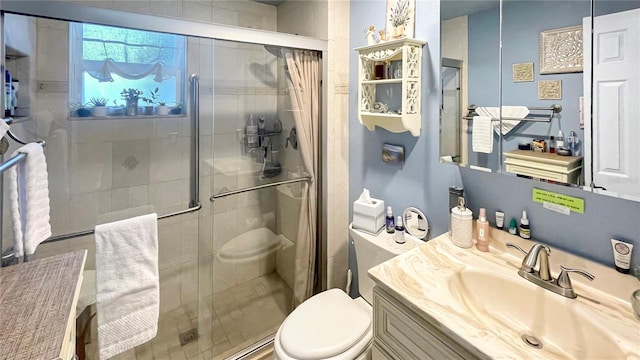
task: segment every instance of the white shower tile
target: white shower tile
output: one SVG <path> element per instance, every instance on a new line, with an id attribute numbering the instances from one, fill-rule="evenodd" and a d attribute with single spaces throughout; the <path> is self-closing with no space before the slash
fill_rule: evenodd
<path id="1" fill-rule="evenodd" d="M 112 120 L 85 120 L 81 121 L 72 121 L 70 126 L 71 142 L 76 143 L 110 142 L 115 139 L 113 133 L 114 129 Z"/>
<path id="2" fill-rule="evenodd" d="M 198 256 L 198 219 L 195 217 L 189 219 L 185 219 L 182 223 L 181 234 L 181 262 L 184 263 L 196 261 Z"/>
<path id="3" fill-rule="evenodd" d="M 124 140 L 145 140 L 154 137 L 154 117 L 138 117 L 130 119 L 116 119 L 112 120 L 113 132 L 113 136 L 115 140 L 123 141 Z"/>
<path id="4" fill-rule="evenodd" d="M 159 269 L 166 269 L 172 267 L 179 266 L 181 261 L 180 253 L 181 251 L 181 228 L 180 224 L 167 224 L 163 221 L 158 222 L 158 249 Z"/>
<path id="5" fill-rule="evenodd" d="M 212 20 L 214 23 L 230 25 L 237 26 L 238 24 L 238 16 L 239 16 L 237 11 L 227 9 L 216 6 L 216 2 L 214 2 L 212 9 Z"/>
<path id="6" fill-rule="evenodd" d="M 149 204 L 149 185 L 143 185 L 141 186 L 136 186 L 117 189 L 112 190 L 112 208 L 114 211 L 137 207 Z"/>
<path id="7" fill-rule="evenodd" d="M 112 186 L 112 143 L 88 143 L 86 144 L 72 144 L 70 158 L 69 157 L 70 189 L 72 194 L 92 192 L 103 190 L 110 190 Z"/>
<path id="8" fill-rule="evenodd" d="M 113 143 L 113 160 L 112 165 L 113 189 L 141 185 L 149 185 L 149 140 L 135 140 L 133 141 L 119 141 Z"/>
<path id="9" fill-rule="evenodd" d="M 149 13 L 150 7 L 150 0 L 113 0 L 113 8 L 117 10 L 136 13 Z"/>
<path id="10" fill-rule="evenodd" d="M 219 135 L 214 135 L 213 142 L 213 152 L 216 158 L 220 158 L 239 157 L 241 150 L 241 145 L 238 140 L 235 136 L 231 136 L 224 134 Z"/>
<path id="11" fill-rule="evenodd" d="M 176 309 L 181 306 L 181 302 L 180 265 L 178 265 L 160 271 L 160 313 L 163 314 Z"/>
<path id="12" fill-rule="evenodd" d="M 214 100 L 214 112 L 215 126 L 214 130 L 216 134 L 235 134 L 237 129 L 243 129 L 246 122 L 246 120 L 239 112 L 239 100 L 237 95 L 215 95 Z"/>
<path id="13" fill-rule="evenodd" d="M 182 2 L 174 0 L 175 1 L 159 0 L 151 0 L 150 3 L 149 13 L 163 16 L 178 17 L 182 17 Z"/>
<path id="14" fill-rule="evenodd" d="M 212 9 L 210 3 L 190 1 L 183 1 L 182 16 L 183 18 L 206 22 L 212 22 Z"/>
<path id="15" fill-rule="evenodd" d="M 46 56 L 37 56 L 37 77 L 39 81 L 68 81 L 69 77 L 69 40 L 68 29 L 45 28 L 41 28 L 37 30 L 38 37 L 37 48 L 37 54 L 46 54 Z M 55 58 L 55 62 L 50 60 Z"/>
<path id="16" fill-rule="evenodd" d="M 163 138 L 181 136 L 188 136 L 189 134 L 188 130 L 190 125 L 188 117 L 179 116 L 181 117 L 162 117 L 156 118 L 154 122 L 155 130 L 155 138 Z M 186 129 L 186 133 L 184 132 Z"/>
<path id="17" fill-rule="evenodd" d="M 155 183 L 168 181 L 189 178 L 188 165 L 186 173 L 184 163 L 189 164 L 190 139 L 185 137 L 176 137 L 174 138 L 167 138 L 155 139 L 150 141 L 150 160 L 149 164 L 150 176 L 150 182 Z"/>
<path id="18" fill-rule="evenodd" d="M 193 302 L 197 301 L 198 287 L 198 267 L 197 262 L 193 261 L 195 262 L 183 263 L 181 267 L 181 303 L 184 305 Z"/>
<path id="19" fill-rule="evenodd" d="M 111 212 L 111 191 L 99 191 L 101 192 L 85 193 L 71 195 L 69 205 L 69 219 L 70 231 L 79 231 L 93 229 L 97 223 L 100 216 Z"/>
<path id="20" fill-rule="evenodd" d="M 163 214 L 175 211 L 183 210 L 189 206 L 189 180 L 176 180 L 159 183 L 152 183 L 150 186 L 150 198 L 151 202 L 155 207 L 158 214 Z"/>

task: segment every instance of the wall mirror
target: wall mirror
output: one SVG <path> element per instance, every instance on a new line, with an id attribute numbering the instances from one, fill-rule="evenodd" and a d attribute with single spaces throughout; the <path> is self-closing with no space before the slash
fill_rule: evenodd
<path id="1" fill-rule="evenodd" d="M 440 161 L 491 171 L 500 171 L 499 152 L 499 136 L 493 132 L 488 134 L 485 145 L 494 149 L 490 152 L 474 152 L 472 148 L 470 120 L 466 120 L 469 104 L 481 104 L 485 106 L 499 106 L 500 98 L 499 64 L 500 60 L 499 41 L 500 37 L 499 0 L 473 1 L 441 1 L 441 45 L 442 61 L 441 78 L 442 82 L 440 144 Z"/>
<path id="2" fill-rule="evenodd" d="M 640 154 L 633 145 L 640 136 L 640 124 L 635 118 L 640 112 L 640 56 L 640 1 L 543 1 L 502 0 L 501 7 L 499 2 L 461 2 L 443 1 L 441 10 L 443 95 L 441 123 L 441 160 L 463 165 L 541 181 L 584 188 L 589 191 L 640 201 Z M 467 76 L 467 92 L 462 81 L 458 121 L 448 115 L 451 95 L 448 87 L 451 60 L 461 60 L 462 77 Z M 491 133 L 487 132 L 486 122 L 476 122 L 474 115 L 486 115 L 496 120 Z M 466 55 L 456 37 L 462 39 L 466 33 Z M 502 52 L 496 45 L 502 35 Z M 558 141 L 560 130 L 563 137 L 562 142 Z M 535 147 L 546 152 L 534 152 Z M 497 80 L 499 89 L 493 91 Z M 559 156 L 568 152 L 573 156 Z M 593 42 L 590 34 L 593 26 Z M 493 107 L 493 112 L 484 109 Z"/>

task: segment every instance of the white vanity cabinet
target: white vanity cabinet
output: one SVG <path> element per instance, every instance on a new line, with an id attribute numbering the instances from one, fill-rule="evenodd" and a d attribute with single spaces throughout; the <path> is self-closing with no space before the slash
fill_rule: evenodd
<path id="1" fill-rule="evenodd" d="M 442 332 L 442 331 L 396 300 L 388 293 L 376 285 L 373 294 L 373 300 L 374 318 L 373 323 L 374 338 L 372 356 L 373 360 L 416 360 L 439 359 L 456 359 L 465 360 L 478 358 Z"/>
<path id="2" fill-rule="evenodd" d="M 373 45 L 356 48 L 359 54 L 358 107 L 358 115 L 360 122 L 371 131 L 375 130 L 376 125 L 395 133 L 408 131 L 415 137 L 420 136 L 421 124 L 421 118 L 422 46 L 427 43 L 421 40 L 405 38 L 392 40 Z"/>

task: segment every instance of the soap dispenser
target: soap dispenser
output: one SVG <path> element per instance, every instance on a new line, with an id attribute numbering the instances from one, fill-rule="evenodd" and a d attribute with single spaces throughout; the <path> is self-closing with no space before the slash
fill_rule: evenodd
<path id="1" fill-rule="evenodd" d="M 473 218 L 471 210 L 465 207 L 465 199 L 462 197 L 458 197 L 458 206 L 452 209 L 451 218 L 451 226 L 452 230 L 451 239 L 454 245 L 463 248 L 469 248 L 473 245 L 472 236 L 472 220 Z"/>

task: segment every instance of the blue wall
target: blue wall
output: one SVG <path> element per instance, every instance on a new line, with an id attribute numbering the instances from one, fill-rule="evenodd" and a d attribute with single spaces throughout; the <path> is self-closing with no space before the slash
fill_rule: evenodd
<path id="1" fill-rule="evenodd" d="M 457 167 L 439 164 L 439 92 L 440 74 L 439 1 L 417 1 L 416 8 L 417 23 L 414 37 L 429 42 L 423 48 L 422 75 L 422 128 L 420 137 L 413 137 L 407 132 L 396 135 L 378 127 L 373 133 L 360 124 L 357 116 L 358 58 L 354 50 L 350 55 L 350 98 L 349 120 L 350 142 L 350 202 L 356 200 L 364 187 L 369 188 L 372 196 L 384 200 L 386 206 L 392 206 L 396 215 L 409 206 L 414 206 L 422 210 L 427 216 L 430 226 L 430 236 L 434 237 L 446 231 L 448 226 L 448 186 L 462 184 Z M 350 49 L 366 45 L 365 31 L 371 23 L 381 29 L 385 22 L 386 0 L 374 1 L 350 1 Z M 381 159 L 381 151 L 383 143 L 404 145 L 406 161 L 403 167 L 384 164 Z M 350 245 L 350 268 L 355 269 L 352 247 Z"/>
<path id="2" fill-rule="evenodd" d="M 350 140 L 350 202 L 355 201 L 364 187 L 370 188 L 372 196 L 383 199 L 398 212 L 408 206 L 415 206 L 423 210 L 427 216 L 431 227 L 430 239 L 446 232 L 448 221 L 448 186 L 462 183 L 471 209 L 476 215 L 479 207 L 487 208 L 490 222 L 495 225 L 493 213 L 497 209 L 504 211 L 508 220 L 512 217 L 520 218 L 522 208 L 527 210 L 535 239 L 608 265 L 613 265 L 610 237 L 633 243 L 636 247 L 632 259 L 632 266 L 640 265 L 640 203 L 590 193 L 576 189 L 535 182 L 504 175 L 487 173 L 440 164 L 438 160 L 439 138 L 439 94 L 438 87 L 440 75 L 439 2 L 418 0 L 416 6 L 416 26 L 415 37 L 428 41 L 423 54 L 422 131 L 420 137 L 414 138 L 409 133 L 393 134 L 383 129 L 370 132 L 359 123 L 357 116 L 357 78 L 358 68 L 356 52 L 352 52 L 350 58 L 350 103 L 349 118 Z M 366 45 L 365 30 L 371 24 L 381 27 L 384 22 L 386 0 L 366 1 L 351 1 L 350 30 L 351 48 Z M 542 208 L 540 204 L 531 201 L 531 192 L 534 187 L 545 189 L 585 199 L 585 213 L 566 216 Z M 402 168 L 384 164 L 381 160 L 381 147 L 384 142 L 405 145 L 406 163 Z M 355 259 L 350 245 L 350 268 L 355 269 Z M 551 260 L 554 267 L 560 266 Z"/>

